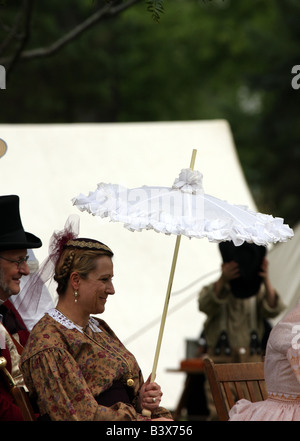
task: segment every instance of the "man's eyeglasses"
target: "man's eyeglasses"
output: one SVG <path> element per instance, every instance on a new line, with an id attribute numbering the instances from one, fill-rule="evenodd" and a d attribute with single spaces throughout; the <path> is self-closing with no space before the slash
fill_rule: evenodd
<path id="1" fill-rule="evenodd" d="M 17 260 L 11 259 L 1 256 L 0 257 L 2 259 L 16 264 L 19 269 L 21 265 L 25 263 L 27 263 L 28 259 L 29 259 L 29 255 L 27 255 L 23 258 L 21 258 Z"/>

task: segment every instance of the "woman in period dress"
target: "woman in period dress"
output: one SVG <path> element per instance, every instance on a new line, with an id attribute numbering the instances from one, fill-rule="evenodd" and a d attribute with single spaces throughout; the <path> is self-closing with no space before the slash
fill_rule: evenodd
<path id="1" fill-rule="evenodd" d="M 244 399 L 238 401 L 231 410 L 229 416 L 229 421 L 300 421 L 300 301 L 297 306 L 286 315 L 272 330 L 267 345 L 265 361 L 265 378 L 268 394 L 268 398 L 260 402 L 252 403 Z"/>
<path id="2" fill-rule="evenodd" d="M 95 421 L 172 420 L 171 414 L 167 410 L 159 406 L 162 394 L 160 387 L 155 383 L 145 382 L 136 359 L 125 347 L 110 328 L 104 321 L 89 314 L 102 314 L 109 295 L 114 294 L 112 252 L 107 246 L 96 240 L 81 238 L 76 238 L 70 231 L 54 235 L 51 259 L 55 261 L 55 277 L 59 298 L 57 306 L 44 315 L 32 330 L 29 340 L 22 354 L 21 367 L 30 395 L 37 401 L 40 412 L 46 419 L 57 421 Z M 145 408 L 148 412 L 148 416 L 142 415 Z"/>

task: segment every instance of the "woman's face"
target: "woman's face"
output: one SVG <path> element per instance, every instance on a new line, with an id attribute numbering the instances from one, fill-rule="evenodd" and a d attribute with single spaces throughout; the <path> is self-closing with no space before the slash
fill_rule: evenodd
<path id="1" fill-rule="evenodd" d="M 89 314 L 100 314 L 104 312 L 107 299 L 109 295 L 113 295 L 115 292 L 112 281 L 113 275 L 113 264 L 111 259 L 109 256 L 103 255 L 95 260 L 96 265 L 96 269 L 90 272 L 87 278 L 85 279 L 80 278 L 78 292 L 79 297 L 78 299 L 78 303 L 84 311 Z"/>

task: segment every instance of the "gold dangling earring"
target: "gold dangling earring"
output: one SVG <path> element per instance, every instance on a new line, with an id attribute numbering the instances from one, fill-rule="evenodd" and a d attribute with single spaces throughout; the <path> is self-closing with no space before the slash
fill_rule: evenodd
<path id="1" fill-rule="evenodd" d="M 78 291 L 74 291 L 75 304 L 76 302 L 77 304 L 78 298 Z"/>

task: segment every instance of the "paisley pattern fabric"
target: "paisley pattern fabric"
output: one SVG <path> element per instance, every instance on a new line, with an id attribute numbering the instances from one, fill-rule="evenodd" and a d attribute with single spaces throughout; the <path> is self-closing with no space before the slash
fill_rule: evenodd
<path id="1" fill-rule="evenodd" d="M 29 392 L 37 401 L 41 414 L 46 414 L 54 421 L 90 421 L 94 420 L 113 421 L 148 420 L 141 413 L 139 405 L 139 391 L 144 381 L 141 371 L 134 356 L 128 351 L 107 324 L 103 320 L 92 318 L 98 322 L 95 331 L 89 330 L 97 344 L 76 328 L 69 329 L 65 324 L 60 323 L 47 313 L 33 329 L 27 344 L 22 354 L 21 367 Z M 115 383 L 120 381 L 124 383 L 130 398 L 130 405 L 119 401 L 108 407 L 98 404 L 97 399 L 104 392 L 109 390 Z M 128 364 L 134 380 L 134 387 L 127 387 L 128 369 Z M 157 416 L 170 416 L 167 410 L 160 407 L 157 411 Z M 125 357 L 127 363 L 123 362 Z"/>

